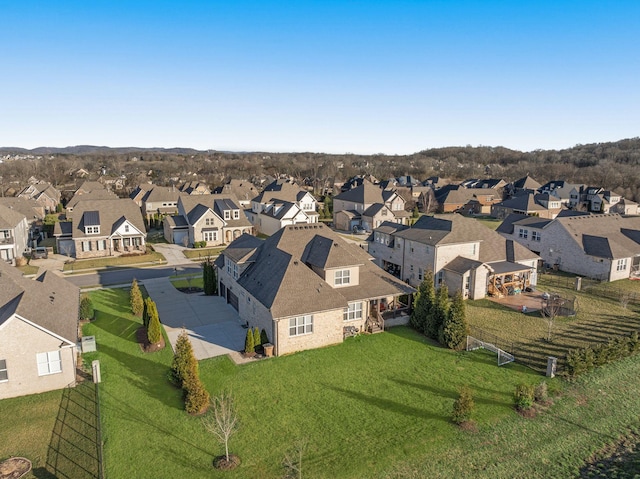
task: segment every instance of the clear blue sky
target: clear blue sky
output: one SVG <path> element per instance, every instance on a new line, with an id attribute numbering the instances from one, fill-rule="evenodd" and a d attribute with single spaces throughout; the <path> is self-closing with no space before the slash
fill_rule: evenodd
<path id="1" fill-rule="evenodd" d="M 189 147 L 200 149 L 377 153 L 409 153 L 432 147 L 459 145 L 498 145 L 524 150 L 555 148 L 640 136 L 640 1 L 515 1 L 241 1 L 58 1 L 0 0 L 0 146 L 38 147 L 79 145 Z"/>

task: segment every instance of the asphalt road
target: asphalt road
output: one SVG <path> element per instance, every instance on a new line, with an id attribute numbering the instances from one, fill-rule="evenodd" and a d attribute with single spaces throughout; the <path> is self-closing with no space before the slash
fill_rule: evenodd
<path id="1" fill-rule="evenodd" d="M 164 266 L 141 268 L 111 268 L 99 271 L 95 273 L 71 275 L 65 275 L 65 278 L 72 283 L 82 288 L 114 285 L 131 283 L 134 278 L 140 281 L 147 279 L 166 277 L 172 276 L 176 274 L 195 274 L 202 271 L 201 266 L 197 264 L 192 265 L 187 264 L 175 266 Z"/>

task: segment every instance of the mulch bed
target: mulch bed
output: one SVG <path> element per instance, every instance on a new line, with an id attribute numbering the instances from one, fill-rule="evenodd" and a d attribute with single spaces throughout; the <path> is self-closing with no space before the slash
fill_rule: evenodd
<path id="1" fill-rule="evenodd" d="M 22 457 L 12 457 L 0 463 L 0 479 L 18 479 L 24 476 L 31 471 L 32 467 L 31 461 Z"/>
<path id="2" fill-rule="evenodd" d="M 184 288 L 175 288 L 179 291 L 186 294 L 191 294 L 204 293 L 204 289 L 197 287 L 188 287 Z"/>
<path id="3" fill-rule="evenodd" d="M 228 462 L 225 455 L 219 456 L 214 459 L 213 464 L 214 467 L 219 470 L 231 470 L 235 468 L 240 465 L 241 461 L 237 455 L 233 454 L 229 454 L 229 458 Z"/>
<path id="4" fill-rule="evenodd" d="M 163 337 L 159 343 L 152 344 L 148 342 L 147 333 L 147 329 L 143 326 L 136 331 L 136 338 L 143 352 L 148 353 L 155 352 L 164 349 L 166 345 Z"/>

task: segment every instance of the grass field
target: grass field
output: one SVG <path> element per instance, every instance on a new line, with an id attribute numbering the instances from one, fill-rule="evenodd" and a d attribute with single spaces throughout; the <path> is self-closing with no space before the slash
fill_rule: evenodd
<path id="1" fill-rule="evenodd" d="M 551 291 L 567 296 L 576 296 L 578 307 L 576 316 L 568 318 L 557 318 L 553 327 L 551 343 L 547 341 L 547 323 L 538 312 L 523 314 L 488 300 L 471 301 L 467 302 L 467 316 L 471 324 L 495 335 L 507 342 L 514 344 L 516 359 L 539 370 L 546 369 L 546 356 L 564 357 L 569 349 L 584 346 L 590 343 L 605 341 L 614 336 L 640 330 L 640 305 L 629 304 L 625 307 L 618 301 L 598 292 L 614 288 L 640 292 L 640 283 L 628 280 L 602 284 L 593 289 L 577 292 L 572 288 L 574 276 L 563 281 L 549 275 L 539 275 L 538 291 Z"/>
<path id="2" fill-rule="evenodd" d="M 227 246 L 222 246 L 224 247 L 210 248 L 183 249 L 183 253 L 186 258 L 194 260 L 203 260 L 208 257 L 213 257 L 219 255 Z"/>
<path id="3" fill-rule="evenodd" d="M 181 288 L 193 287 L 202 288 L 204 287 L 202 274 L 196 276 L 192 275 L 189 275 L 190 280 L 185 277 L 179 277 L 175 279 L 172 278 L 170 279 L 173 286 L 178 289 Z"/>
<path id="4" fill-rule="evenodd" d="M 503 220 L 498 219 L 490 217 L 491 216 L 487 216 L 483 217 L 475 217 L 475 219 L 487 227 L 493 230 L 496 230 L 498 226 L 502 223 Z"/>

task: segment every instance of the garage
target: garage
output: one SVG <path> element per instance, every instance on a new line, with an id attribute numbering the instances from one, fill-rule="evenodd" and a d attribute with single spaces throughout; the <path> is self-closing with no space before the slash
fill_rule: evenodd
<path id="1" fill-rule="evenodd" d="M 239 309 L 238 300 L 238 296 L 231 292 L 231 290 L 227 289 L 227 301 L 236 311 Z"/>
<path id="2" fill-rule="evenodd" d="M 185 238 L 188 243 L 188 230 L 181 230 L 175 229 L 173 232 L 173 242 L 174 244 L 185 245 L 186 247 Z"/>
<path id="3" fill-rule="evenodd" d="M 75 255 L 75 242 L 71 239 L 59 239 L 57 243 L 57 253 L 63 255 L 70 257 Z"/>

